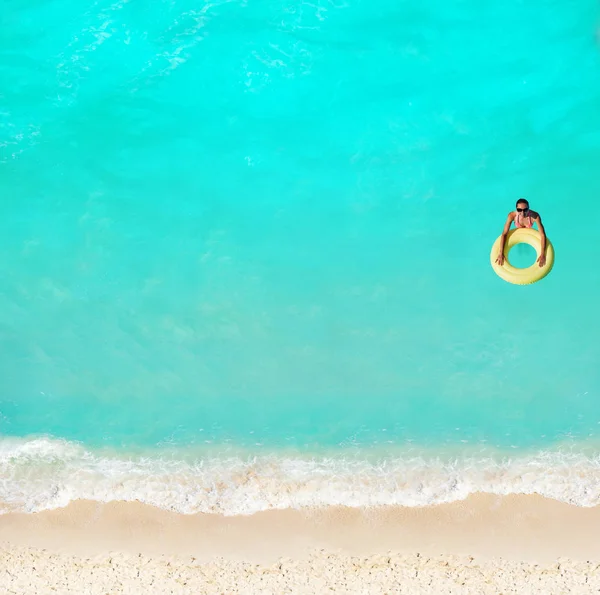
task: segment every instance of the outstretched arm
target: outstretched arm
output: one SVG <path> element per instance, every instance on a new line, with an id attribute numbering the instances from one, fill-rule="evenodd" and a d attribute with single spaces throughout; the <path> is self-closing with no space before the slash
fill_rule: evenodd
<path id="1" fill-rule="evenodd" d="M 510 228 L 512 222 L 514 218 L 514 212 L 511 212 L 507 217 L 502 234 L 500 243 L 499 252 L 496 262 L 498 264 L 501 266 L 504 264 L 505 257 L 504 256 L 504 249 L 506 238 Z"/>
<path id="2" fill-rule="evenodd" d="M 537 261 L 538 261 L 540 267 L 544 266 L 546 262 L 546 236 L 544 227 L 542 223 L 539 213 L 534 220 L 538 226 L 541 238 L 541 253 Z"/>

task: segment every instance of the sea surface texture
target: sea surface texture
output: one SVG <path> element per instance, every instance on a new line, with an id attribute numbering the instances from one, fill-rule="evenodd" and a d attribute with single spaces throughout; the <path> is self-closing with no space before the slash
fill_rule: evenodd
<path id="1" fill-rule="evenodd" d="M 429 504 L 463 498 L 471 492 L 538 493 L 581 505 L 600 504 L 600 175 L 600 7 L 595 0 L 432 0 L 313 0 L 155 0 L 6 0 L 0 13 L 0 512 L 52 509 L 77 498 L 139 500 L 181 512 L 251 513 L 263 509 L 328 505 Z M 557 253 L 552 274 L 532 286 L 512 286 L 493 274 L 489 251 L 518 197 L 526 197 L 541 216 Z M 528 267 L 536 256 L 523 245 L 510 252 L 515 263 Z"/>

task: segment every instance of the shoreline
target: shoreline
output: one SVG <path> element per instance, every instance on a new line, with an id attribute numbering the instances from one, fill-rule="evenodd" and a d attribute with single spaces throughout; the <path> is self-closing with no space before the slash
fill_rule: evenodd
<path id="1" fill-rule="evenodd" d="M 537 593 L 563 592 L 568 588 L 600 588 L 600 542 L 597 538 L 600 508 L 582 508 L 532 495 L 497 496 L 478 494 L 459 502 L 420 508 L 386 507 L 365 510 L 337 507 L 313 510 L 272 510 L 252 515 L 227 517 L 214 514 L 181 515 L 136 502 L 99 503 L 79 500 L 62 509 L 29 514 L 10 513 L 0 516 L 0 586 L 7 585 L 16 593 L 135 593 L 147 588 L 156 593 L 185 593 L 192 586 L 206 592 L 272 592 L 319 593 L 331 586 L 336 592 L 355 593 L 365 592 L 448 593 L 518 593 L 534 584 Z"/>
<path id="2" fill-rule="evenodd" d="M 536 495 L 502 495 L 476 494 L 462 501 L 426 507 L 379 507 L 370 509 L 342 507 L 293 510 L 271 510 L 248 515 L 228 516 L 200 513 L 184 515 L 137 502 L 110 502 L 76 501 L 63 508 L 33 513 L 7 513 L 0 516 L 0 546 L 12 545 L 45 549 L 51 552 L 79 555 L 97 555 L 107 552 L 140 553 L 144 555 L 190 555 L 203 560 L 219 557 L 259 563 L 271 563 L 282 557 L 302 557 L 317 549 L 342 552 L 351 555 L 369 555 L 389 552 L 407 553 L 474 555 L 518 561 L 547 562 L 561 557 L 584 561 L 600 558 L 600 542 L 597 538 L 597 528 L 600 524 L 600 507 L 585 508 L 559 502 Z M 261 547 L 256 548 L 255 535 L 260 535 Z"/>

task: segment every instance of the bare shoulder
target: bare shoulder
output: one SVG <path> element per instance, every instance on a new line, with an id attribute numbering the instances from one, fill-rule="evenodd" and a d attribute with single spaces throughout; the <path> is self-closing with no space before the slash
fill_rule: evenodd
<path id="1" fill-rule="evenodd" d="M 531 210 L 530 212 L 530 216 L 535 220 L 541 219 L 540 218 L 540 214 L 537 212 Z"/>
<path id="2" fill-rule="evenodd" d="M 511 211 L 507 216 L 507 220 L 509 220 L 511 221 L 515 219 L 515 215 L 516 215 L 515 211 Z"/>

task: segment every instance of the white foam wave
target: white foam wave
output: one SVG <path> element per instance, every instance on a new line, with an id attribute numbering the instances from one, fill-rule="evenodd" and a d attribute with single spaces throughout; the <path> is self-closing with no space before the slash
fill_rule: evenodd
<path id="1" fill-rule="evenodd" d="M 600 503 L 600 458 L 557 451 L 510 459 L 469 458 L 444 461 L 419 457 L 399 457 L 370 461 L 358 458 L 304 458 L 300 456 L 228 456 L 200 455 L 196 458 L 137 454 L 129 456 L 94 452 L 76 443 L 46 438 L 24 439 L 2 438 L 0 442 L 0 513 L 14 511 L 33 512 L 66 506 L 71 500 L 84 499 L 106 502 L 118 500 L 139 501 L 165 509 L 186 513 L 251 514 L 260 510 L 343 505 L 353 507 L 366 507 L 386 505 L 422 506 L 460 500 L 475 492 L 485 492 L 501 495 L 534 493 L 581 506 L 592 506 Z"/>

